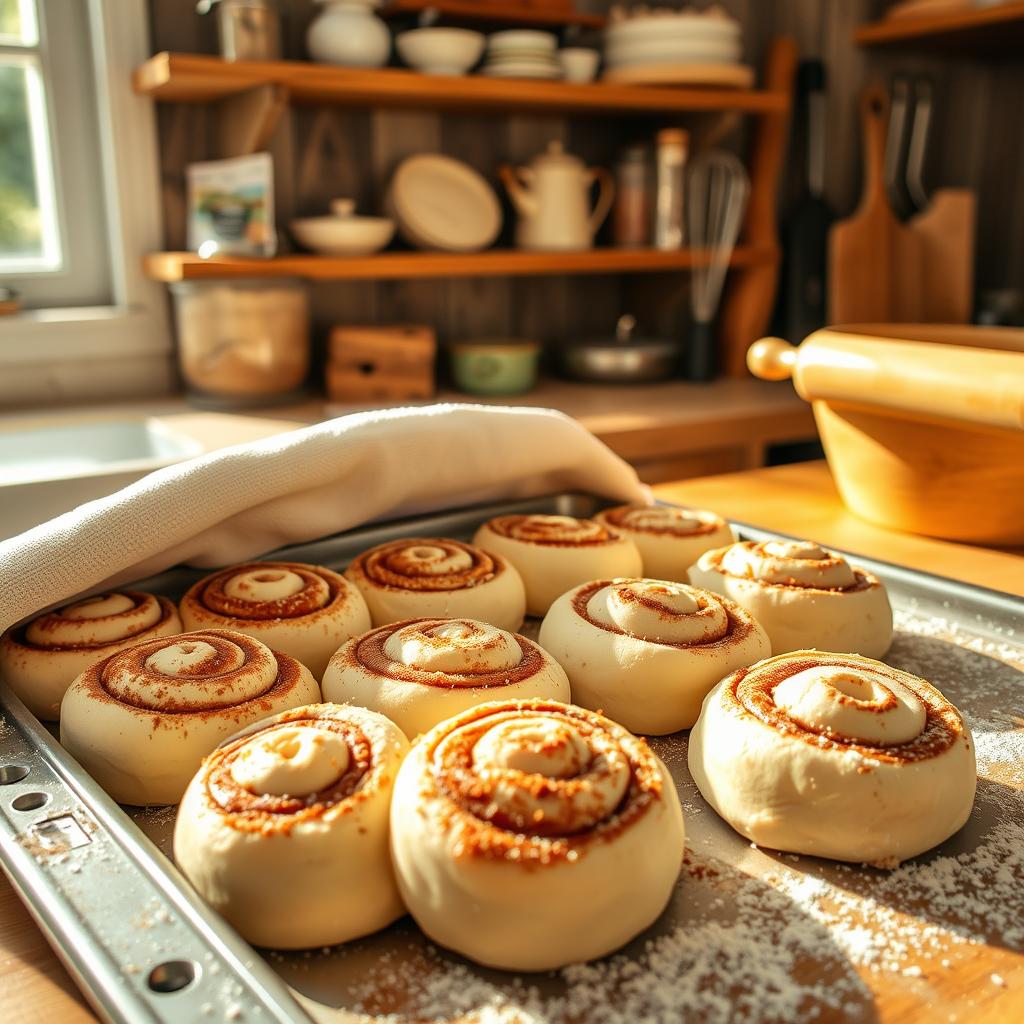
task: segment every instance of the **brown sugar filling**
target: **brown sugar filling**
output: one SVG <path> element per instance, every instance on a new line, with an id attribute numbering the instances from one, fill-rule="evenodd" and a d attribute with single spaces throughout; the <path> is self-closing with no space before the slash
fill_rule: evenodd
<path id="1" fill-rule="evenodd" d="M 378 586 L 407 591 L 452 591 L 480 585 L 494 579 L 504 568 L 495 558 L 475 546 L 443 538 L 419 538 L 399 540 L 380 545 L 361 555 L 352 563 L 351 571 Z M 411 550 L 423 546 L 441 549 L 444 558 L 462 552 L 471 557 L 472 565 L 464 570 L 448 573 L 431 573 L 423 570 L 423 560 L 410 555 Z"/>
<path id="2" fill-rule="evenodd" d="M 774 691 L 783 681 L 800 672 L 820 666 L 833 666 L 856 671 L 865 667 L 864 662 L 838 655 L 773 659 L 760 667 L 740 669 L 731 676 L 722 697 L 735 710 L 748 713 L 788 737 L 801 740 L 821 749 L 840 752 L 853 751 L 869 759 L 890 764 L 903 764 L 923 761 L 940 755 L 965 736 L 964 724 L 957 710 L 925 681 L 881 663 L 870 663 L 872 671 L 899 682 L 911 689 L 922 702 L 926 711 L 925 726 L 920 735 L 907 743 L 889 746 L 878 746 L 850 740 L 831 732 L 815 729 L 793 720 L 774 703 Z M 870 713 L 883 713 L 887 702 L 871 705 L 848 698 Z"/>
<path id="3" fill-rule="evenodd" d="M 276 562 L 242 564 L 228 568 L 209 577 L 192 588 L 183 601 L 192 602 L 204 609 L 229 619 L 260 621 L 298 618 L 327 610 L 344 603 L 346 596 L 344 584 L 336 574 L 324 568 L 294 563 Z M 274 600 L 252 601 L 230 596 L 225 591 L 225 586 L 233 577 L 250 572 L 262 572 L 269 575 L 276 570 L 294 573 L 305 582 L 303 588 L 294 594 Z M 320 588 L 320 584 L 326 584 L 328 593 L 325 599 Z"/>
<path id="4" fill-rule="evenodd" d="M 231 827 L 243 832 L 266 834 L 287 834 L 297 825 L 321 819 L 326 813 L 347 814 L 366 798 L 370 790 L 361 788 L 373 766 L 372 746 L 365 734 L 353 723 L 336 718 L 307 715 L 283 721 L 276 721 L 218 748 L 204 764 L 205 790 L 208 798 L 226 818 Z M 231 771 L 233 763 L 244 747 L 261 734 L 285 725 L 316 729 L 341 735 L 349 748 L 350 762 L 345 772 L 330 786 L 302 797 L 255 794 L 237 783 Z"/>

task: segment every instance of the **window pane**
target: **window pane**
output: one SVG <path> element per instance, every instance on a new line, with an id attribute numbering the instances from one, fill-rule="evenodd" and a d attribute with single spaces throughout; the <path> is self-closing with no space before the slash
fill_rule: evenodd
<path id="1" fill-rule="evenodd" d="M 59 251 L 54 212 L 52 181 L 41 83 L 34 67 L 22 62 L 0 62 L 0 265 L 9 270 L 22 263 L 27 269 L 59 262 Z"/>
<path id="2" fill-rule="evenodd" d="M 20 45 L 34 46 L 38 41 L 38 34 L 34 0 L 0 0 L 0 43 L 7 45 Z"/>

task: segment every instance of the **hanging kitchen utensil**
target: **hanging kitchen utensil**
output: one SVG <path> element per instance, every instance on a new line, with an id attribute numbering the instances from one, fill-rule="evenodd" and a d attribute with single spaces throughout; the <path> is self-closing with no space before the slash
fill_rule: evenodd
<path id="1" fill-rule="evenodd" d="M 967 323 L 971 318 L 973 303 L 975 234 L 976 230 L 976 194 L 968 189 L 939 189 L 929 198 L 923 175 L 933 104 L 931 81 L 921 77 L 915 81 L 915 102 L 906 169 L 906 188 L 918 211 L 906 225 L 920 241 L 922 249 L 922 321 L 943 323 Z"/>
<path id="2" fill-rule="evenodd" d="M 884 186 L 884 155 L 888 106 L 887 94 L 880 87 L 870 87 L 863 92 L 860 103 L 864 134 L 864 193 L 860 205 L 851 217 L 832 226 L 829 242 L 829 321 L 838 324 L 865 322 L 918 322 L 922 315 L 921 295 L 923 266 L 922 240 L 899 221 L 889 204 Z"/>
<path id="3" fill-rule="evenodd" d="M 886 195 L 895 214 L 904 220 L 918 208 L 908 193 L 909 177 L 907 173 L 909 144 L 907 128 L 910 122 L 911 92 L 911 81 L 903 75 L 894 77 L 891 86 L 891 100 L 885 152 L 885 181 Z"/>
<path id="4" fill-rule="evenodd" d="M 780 309 L 784 332 L 795 344 L 826 323 L 826 267 L 829 229 L 835 214 L 824 198 L 825 138 L 825 64 L 818 59 L 801 62 L 797 75 L 798 88 L 806 118 L 806 188 L 786 224 L 783 235 L 785 261 L 781 290 Z"/>
<path id="5" fill-rule="evenodd" d="M 923 172 L 931 119 L 933 97 L 931 82 L 925 78 L 917 78 L 914 84 L 914 108 L 906 160 L 905 187 L 913 208 L 911 212 L 921 211 L 929 205 L 929 198 L 923 180 Z"/>
<path id="6" fill-rule="evenodd" d="M 692 271 L 690 292 L 692 316 L 684 356 L 684 368 L 687 379 L 697 381 L 711 381 L 716 373 L 716 358 L 713 325 L 731 255 L 740 231 L 750 187 L 746 171 L 739 159 L 731 153 L 714 150 L 701 155 L 690 167 L 687 185 L 687 237 L 691 246 L 704 257 Z"/>

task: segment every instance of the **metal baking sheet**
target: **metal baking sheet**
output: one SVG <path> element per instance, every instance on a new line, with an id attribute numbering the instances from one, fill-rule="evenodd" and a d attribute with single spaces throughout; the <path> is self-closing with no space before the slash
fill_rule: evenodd
<path id="1" fill-rule="evenodd" d="M 398 1020 L 477 1019 L 496 1022 L 589 1021 L 875 1020 L 898 1004 L 905 1019 L 979 1019 L 1000 1008 L 1024 1013 L 1024 883 L 1024 600 L 855 556 L 886 581 L 896 613 L 898 636 L 886 661 L 932 680 L 969 717 L 979 753 L 979 794 L 969 823 L 944 845 L 892 873 L 753 848 L 713 813 L 698 794 L 686 770 L 686 734 L 651 740 L 676 780 L 686 817 L 687 855 L 672 902 L 658 922 L 619 953 L 600 962 L 548 974 L 522 976 L 482 969 L 429 943 L 407 917 L 374 936 L 338 947 L 297 953 L 255 952 L 195 898 L 168 859 L 175 808 L 122 811 L 99 790 L 10 694 L 0 693 L 0 765 L 29 767 L 29 775 L 0 787 L 3 865 L 102 1016 L 115 1021 L 230 1019 L 350 1021 L 386 1015 Z M 458 511 L 374 526 L 284 550 L 275 556 L 341 568 L 359 551 L 397 536 L 440 535 L 468 539 L 483 519 L 513 511 L 591 515 L 599 504 L 587 495 L 562 496 Z M 176 598 L 203 573 L 180 568 L 139 583 L 140 588 Z M 33 810 L 15 810 L 21 796 L 43 792 L 47 803 Z M 173 987 L 191 972 L 196 979 L 175 992 L 153 991 L 154 967 L 179 964 L 156 973 L 157 987 Z M 736 523 L 740 536 L 757 539 L 779 536 Z"/>

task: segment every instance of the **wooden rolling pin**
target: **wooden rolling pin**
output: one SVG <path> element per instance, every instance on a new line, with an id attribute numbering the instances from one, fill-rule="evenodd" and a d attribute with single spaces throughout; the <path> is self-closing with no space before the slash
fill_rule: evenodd
<path id="1" fill-rule="evenodd" d="M 920 340 L 879 337 L 830 328 L 814 332 L 798 348 L 779 338 L 765 338 L 749 347 L 746 364 L 755 376 L 771 381 L 792 377 L 795 389 L 805 400 L 847 403 L 881 408 L 906 414 L 1011 430 L 1024 430 L 1024 330 L 911 325 L 905 333 Z M 903 334 L 903 325 L 892 325 L 892 334 Z M 877 331 L 884 325 L 871 325 Z"/>

